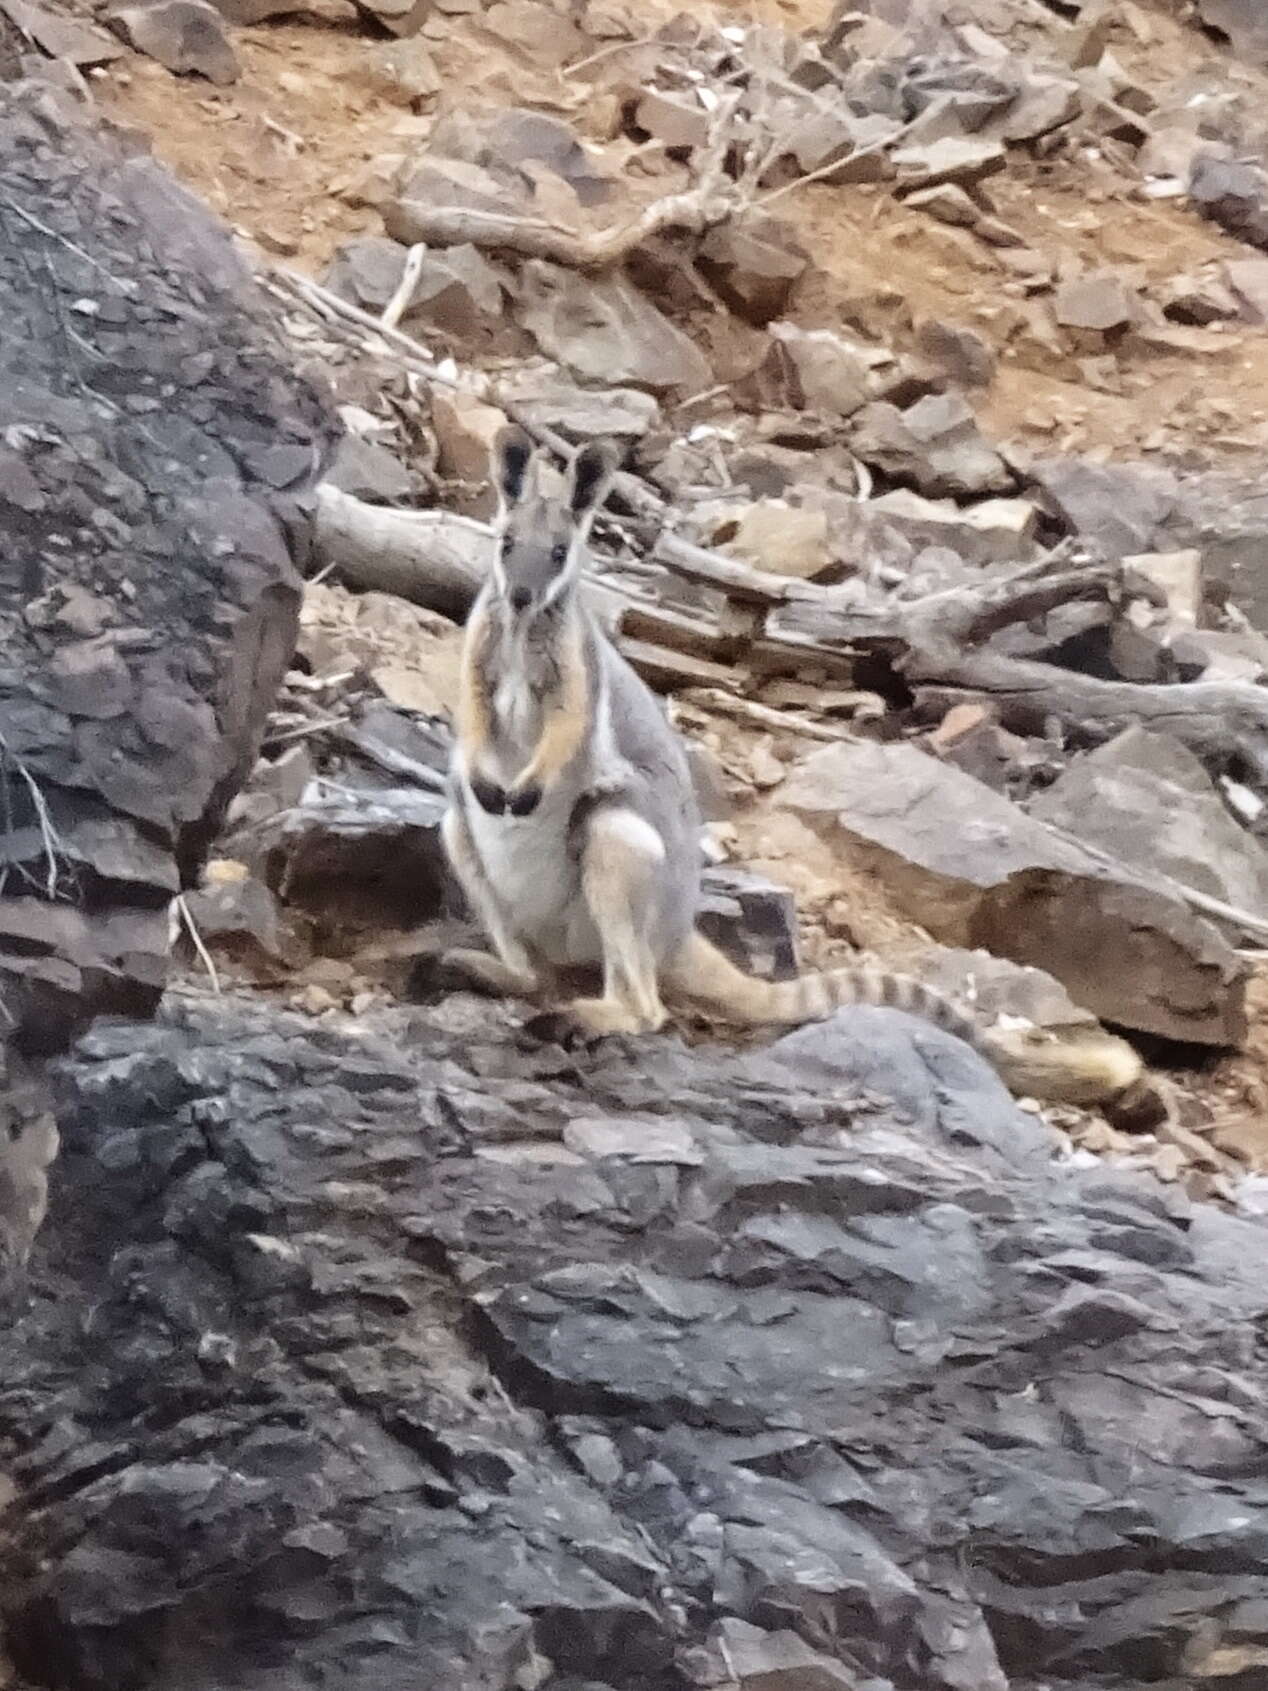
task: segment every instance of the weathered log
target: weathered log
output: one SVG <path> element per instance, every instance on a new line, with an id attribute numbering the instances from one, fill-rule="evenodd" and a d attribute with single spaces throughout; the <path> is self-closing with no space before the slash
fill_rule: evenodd
<path id="1" fill-rule="evenodd" d="M 990 697 L 1005 724 L 1022 732 L 1042 732 L 1046 722 L 1054 718 L 1081 737 L 1094 742 L 1107 739 L 1136 723 L 1162 730 L 1184 743 L 1209 765 L 1217 768 L 1240 767 L 1245 777 L 1261 790 L 1268 786 L 1268 690 L 1250 683 L 1210 682 L 1151 684 L 1110 681 L 985 651 L 972 651 L 957 655 L 913 651 L 902 666 L 908 679 L 917 685 L 917 707 L 938 714 L 967 697 Z"/>
<path id="2" fill-rule="evenodd" d="M 446 511 L 403 511 L 371 505 L 324 483 L 316 498 L 315 554 L 322 568 L 332 568 L 346 584 L 361 590 L 388 592 L 462 622 L 484 579 L 492 544 L 492 530 L 484 523 Z M 733 689 L 737 682 L 724 665 L 736 644 L 705 611 L 695 617 L 664 607 L 648 596 L 625 591 L 617 577 L 589 578 L 582 587 L 587 603 L 646 680 L 662 689 L 705 684 Z"/>
<path id="3" fill-rule="evenodd" d="M 391 593 L 461 622 L 485 579 L 491 535 L 487 525 L 455 513 L 440 511 L 405 511 L 372 505 L 325 483 L 317 490 L 314 544 L 316 558 L 322 568 L 333 568 L 344 582 L 361 590 Z"/>

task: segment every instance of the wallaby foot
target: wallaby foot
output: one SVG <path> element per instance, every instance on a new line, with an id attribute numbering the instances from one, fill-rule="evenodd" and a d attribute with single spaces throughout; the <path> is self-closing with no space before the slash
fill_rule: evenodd
<path id="1" fill-rule="evenodd" d="M 464 984 L 498 997 L 533 997 L 538 987 L 538 980 L 531 966 L 517 967 L 490 953 L 468 948 L 454 948 L 443 953 L 440 961 L 444 968 L 460 977 Z"/>
<path id="2" fill-rule="evenodd" d="M 561 1014 L 565 1022 L 570 1022 L 584 1032 L 595 1036 L 632 1035 L 658 1031 L 665 1024 L 666 1012 L 658 1003 L 652 1013 L 640 1013 L 621 998 L 604 997 L 573 1000 Z"/>
<path id="3" fill-rule="evenodd" d="M 634 811 L 621 805 L 598 810 L 588 822 L 582 872 L 583 892 L 603 948 L 603 996 L 574 1001 L 568 1014 L 590 1032 L 601 1034 L 657 1031 L 667 1018 L 659 994 L 657 961 L 652 942 L 656 900 L 656 877 L 664 862 L 664 844 L 654 828 Z"/>

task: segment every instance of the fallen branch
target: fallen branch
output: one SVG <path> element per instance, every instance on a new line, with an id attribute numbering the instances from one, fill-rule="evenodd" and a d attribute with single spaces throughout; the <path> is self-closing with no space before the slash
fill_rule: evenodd
<path id="1" fill-rule="evenodd" d="M 448 206 L 407 198 L 398 199 L 385 211 L 385 226 L 395 238 L 437 247 L 471 244 L 483 249 L 507 251 L 579 270 L 611 269 L 654 238 L 671 231 L 699 235 L 731 218 L 741 207 L 734 192 L 708 184 L 650 202 L 636 217 L 624 223 L 597 230 L 569 229 L 544 219 L 471 207 Z"/>
<path id="2" fill-rule="evenodd" d="M 423 242 L 418 242 L 409 248 L 402 274 L 394 293 L 383 310 L 379 320 L 380 326 L 395 329 L 410 303 L 421 272 L 427 249 Z"/>
<path id="3" fill-rule="evenodd" d="M 319 488 L 316 500 L 315 545 L 324 567 L 331 564 L 346 583 L 362 590 L 391 593 L 461 622 L 483 581 L 490 539 L 488 526 L 457 514 L 441 511 L 411 512 L 371 505 L 326 484 Z"/>
<path id="4" fill-rule="evenodd" d="M 203 939 L 191 912 L 185 894 L 179 894 L 175 901 L 177 911 L 196 952 L 208 975 L 213 994 L 218 997 L 222 995 L 222 986 L 216 965 Z"/>
<path id="5" fill-rule="evenodd" d="M 823 597 L 823 588 L 753 569 L 740 560 L 693 544 L 670 532 L 663 531 L 650 554 L 650 560 L 686 580 L 722 591 L 729 598 L 738 602 L 764 606 L 782 603 L 793 597 L 814 599 Z"/>
<path id="6" fill-rule="evenodd" d="M 497 407 L 561 462 L 571 456 L 571 443 L 535 419 L 483 373 L 469 371 L 458 374 L 441 369 L 425 344 L 299 273 L 278 266 L 264 275 L 326 322 L 336 321 L 362 328 L 399 359 L 405 369 L 446 390 L 464 392 Z M 812 598 L 823 593 L 821 588 L 752 570 L 740 561 L 689 543 L 668 530 L 673 515 L 666 501 L 639 477 L 623 470 L 614 478 L 612 493 L 648 531 L 640 536 L 655 553 L 655 561 L 687 581 L 719 588 L 731 598 L 757 604 L 775 603 L 791 597 Z M 431 598 L 414 600 L 442 610 Z"/>
<path id="7" fill-rule="evenodd" d="M 25 763 L 14 755 L 4 735 L 0 733 L 0 782 L 2 786 L 3 838 L 5 843 L 13 842 L 17 833 L 9 784 L 9 769 L 15 770 L 26 789 L 34 815 L 44 861 L 45 874 L 42 886 L 43 896 L 51 902 L 58 896 L 61 864 L 71 864 L 66 845 L 55 824 L 42 788 Z M 16 868 L 20 876 L 33 886 L 40 887 L 39 879 L 19 860 L 4 862 L 0 870 L 0 894 L 5 890 L 10 868 Z"/>
<path id="8" fill-rule="evenodd" d="M 1122 581 L 1120 564 L 1090 560 L 1065 570 L 1054 567 L 1062 560 L 1056 552 L 998 579 L 988 581 L 973 590 L 957 589 L 929 595 L 900 607 L 911 645 L 928 651 L 940 647 L 960 649 L 979 646 L 1000 630 L 1048 613 L 1057 608 L 1081 600 L 1106 600 Z"/>
<path id="9" fill-rule="evenodd" d="M 1022 732 L 1039 732 L 1054 717 L 1086 739 L 1105 740 L 1131 726 L 1142 725 L 1173 735 L 1208 763 L 1220 768 L 1240 761 L 1262 789 L 1268 787 L 1268 689 L 1240 682 L 1141 684 L 1105 680 L 984 651 L 961 653 L 913 649 L 899 667 L 917 687 L 917 707 L 936 715 L 968 697 L 991 699 L 1005 725 Z"/>
<path id="10" fill-rule="evenodd" d="M 314 544 L 323 575 L 332 571 L 357 590 L 387 592 L 461 623 L 484 580 L 493 543 L 492 529 L 484 523 L 447 511 L 405 511 L 371 505 L 324 483 L 317 493 Z M 641 597 L 610 581 L 589 578 L 582 589 L 587 604 L 645 677 L 663 686 L 697 684 L 735 685 L 733 675 L 716 659 L 726 657 L 730 641 L 706 615 L 692 620 L 650 598 Z"/>
<path id="11" fill-rule="evenodd" d="M 783 600 L 768 616 L 763 636 L 773 644 L 834 657 L 867 652 L 885 656 L 899 668 L 920 657 L 934 665 L 954 663 L 958 656 L 1004 628 L 1080 599 L 1106 599 L 1116 590 L 1121 573 L 1119 564 L 1096 561 L 1054 571 L 1055 556 L 1049 556 L 974 586 L 960 586 L 910 599 L 879 595 L 856 580 L 843 589 L 826 589 L 788 582 Z"/>
<path id="12" fill-rule="evenodd" d="M 683 693 L 683 702 L 721 713 L 766 729 L 799 735 L 816 741 L 834 743 L 843 742 L 858 743 L 861 737 L 843 725 L 819 721 L 744 698 L 737 698 L 717 689 L 697 688 Z M 885 705 L 878 695 L 859 692 L 858 714 L 862 720 L 884 715 Z"/>
<path id="13" fill-rule="evenodd" d="M 687 190 L 652 201 L 627 222 L 598 230 L 570 229 L 542 218 L 467 206 L 437 205 L 426 199 L 398 198 L 385 209 L 384 219 L 388 234 L 407 243 L 441 247 L 466 244 L 548 261 L 581 271 L 615 267 L 656 237 L 671 231 L 699 235 L 730 219 L 747 204 L 749 196 L 726 178 L 726 163 L 735 138 L 733 122 L 741 96 L 736 92 L 720 104 L 711 122 L 709 143 L 701 152 L 699 181 Z"/>

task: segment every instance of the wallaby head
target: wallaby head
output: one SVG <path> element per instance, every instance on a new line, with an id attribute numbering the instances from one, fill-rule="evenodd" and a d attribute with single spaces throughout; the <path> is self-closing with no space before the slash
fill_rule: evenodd
<path id="1" fill-rule="evenodd" d="M 615 452 L 606 443 L 587 443 L 575 453 L 569 465 L 563 495 L 544 494 L 538 475 L 538 454 L 530 437 L 523 430 L 510 426 L 502 431 L 494 446 L 494 473 L 500 502 L 497 549 L 494 556 L 494 580 L 500 593 L 517 613 L 530 616 L 562 600 L 578 581 L 591 522 L 608 491 L 616 466 Z"/>

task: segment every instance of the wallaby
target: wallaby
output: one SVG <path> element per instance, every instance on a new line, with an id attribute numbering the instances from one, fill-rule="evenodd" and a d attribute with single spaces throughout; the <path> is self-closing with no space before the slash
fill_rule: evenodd
<path id="1" fill-rule="evenodd" d="M 538 453 L 524 431 L 508 426 L 496 441 L 493 462 L 500 509 L 492 567 L 466 624 L 444 844 L 458 881 L 496 952 L 454 951 L 445 960 L 492 991 L 528 997 L 546 996 L 575 971 L 601 972 L 602 995 L 572 1000 L 569 1019 L 595 1035 L 655 1031 L 666 1021 L 665 1001 L 730 1023 L 794 1025 L 826 1017 L 845 1004 L 887 1005 L 919 1014 L 983 1051 L 1016 1093 L 1082 1103 L 1136 1100 L 1144 1085 L 1140 1058 L 1128 1043 L 1106 1033 L 1068 1048 L 1048 1036 L 989 1033 L 940 993 L 911 978 L 855 966 L 774 983 L 748 976 L 694 929 L 702 869 L 701 820 L 685 748 L 654 694 L 623 659 L 582 601 L 580 587 L 591 524 L 617 467 L 610 449 L 592 442 L 574 453 L 562 497 L 542 491 Z"/>

